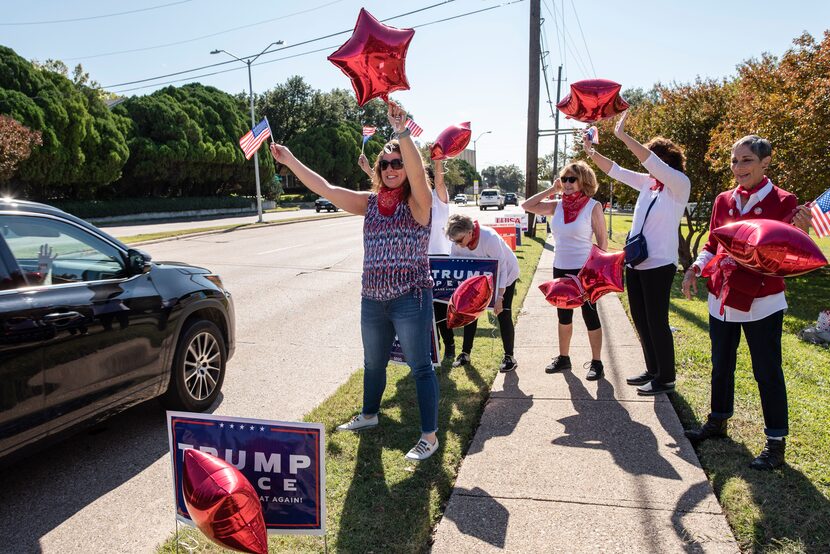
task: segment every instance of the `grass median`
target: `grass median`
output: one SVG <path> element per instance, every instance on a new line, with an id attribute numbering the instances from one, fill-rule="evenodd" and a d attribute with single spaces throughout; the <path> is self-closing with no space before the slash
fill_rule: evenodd
<path id="1" fill-rule="evenodd" d="M 305 417 L 304 421 L 324 423 L 326 430 L 326 496 L 328 549 L 335 552 L 425 552 L 429 550 L 433 528 L 438 522 L 449 499 L 462 459 L 472 440 L 503 354 L 501 340 L 492 314 L 480 319 L 471 366 L 455 368 L 445 364 L 438 368 L 440 389 L 439 430 L 440 449 L 424 463 L 413 463 L 403 457 L 419 436 L 419 417 L 415 387 L 407 366 L 389 365 L 386 390 L 382 401 L 379 427 L 359 434 L 334 432 L 335 427 L 357 413 L 361 406 L 363 371 L 356 372 L 333 394 Z M 523 237 L 524 245 L 516 250 L 521 272 L 513 304 L 515 320 L 527 294 L 543 248 L 545 237 L 544 226 L 539 226 L 536 238 Z M 269 543 L 271 552 L 324 552 L 324 543 L 321 537 L 271 536 Z M 187 528 L 179 537 L 191 552 L 223 552 L 197 531 Z M 175 536 L 160 547 L 159 553 L 177 552 Z M 456 330 L 456 350 L 460 351 L 461 335 Z"/>

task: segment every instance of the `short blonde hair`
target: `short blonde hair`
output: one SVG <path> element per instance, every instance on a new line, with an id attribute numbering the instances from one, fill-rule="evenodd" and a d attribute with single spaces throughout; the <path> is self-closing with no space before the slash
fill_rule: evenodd
<path id="1" fill-rule="evenodd" d="M 447 237 L 452 241 L 454 237 L 473 230 L 474 226 L 473 220 L 467 215 L 455 213 L 451 215 L 448 220 L 445 233 Z"/>
<path id="2" fill-rule="evenodd" d="M 562 169 L 559 176 L 561 177 L 568 173 L 575 174 L 579 180 L 583 193 L 587 196 L 591 197 L 595 195 L 598 189 L 598 184 L 595 173 L 589 165 L 583 161 L 578 161 L 565 165 Z"/>

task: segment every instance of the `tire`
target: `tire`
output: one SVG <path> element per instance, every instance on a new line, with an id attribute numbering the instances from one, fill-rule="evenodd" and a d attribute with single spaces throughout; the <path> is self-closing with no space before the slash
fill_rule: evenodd
<path id="1" fill-rule="evenodd" d="M 316 213 L 320 213 L 321 209 L 318 207 L 315 208 L 316 212 Z"/>
<path id="2" fill-rule="evenodd" d="M 484 211 L 485 209 L 484 205 L 483 207 L 482 205 L 480 208 L 480 211 Z"/>
<path id="3" fill-rule="evenodd" d="M 206 320 L 198 320 L 193 322 L 183 330 L 177 345 L 172 368 L 170 384 L 163 400 L 164 404 L 171 409 L 198 412 L 204 411 L 212 405 L 219 394 L 224 380 L 227 358 L 227 351 L 225 341 L 219 328 L 213 322 Z M 188 367 L 192 369 L 188 375 Z"/>

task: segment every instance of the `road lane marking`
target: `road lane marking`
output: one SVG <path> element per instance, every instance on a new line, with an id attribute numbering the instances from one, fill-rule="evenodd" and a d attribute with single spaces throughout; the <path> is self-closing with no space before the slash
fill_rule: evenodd
<path id="1" fill-rule="evenodd" d="M 294 248 L 305 246 L 304 244 L 296 244 L 298 245 L 289 246 L 262 252 L 257 253 L 257 255 L 262 255 L 276 252 Z"/>

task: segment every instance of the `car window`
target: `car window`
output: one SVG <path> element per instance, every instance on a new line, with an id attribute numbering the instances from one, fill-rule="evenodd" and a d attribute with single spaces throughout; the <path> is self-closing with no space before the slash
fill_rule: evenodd
<path id="1" fill-rule="evenodd" d="M 0 217 L 0 231 L 14 258 L 25 276 L 27 286 L 95 281 L 125 276 L 125 265 L 120 251 L 115 247 L 83 229 L 55 219 L 33 216 L 4 216 Z"/>

